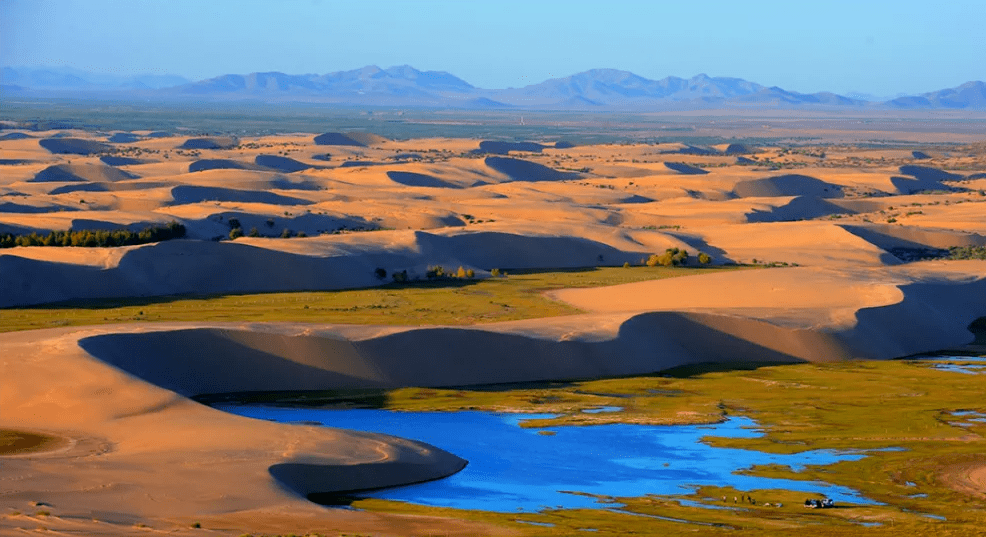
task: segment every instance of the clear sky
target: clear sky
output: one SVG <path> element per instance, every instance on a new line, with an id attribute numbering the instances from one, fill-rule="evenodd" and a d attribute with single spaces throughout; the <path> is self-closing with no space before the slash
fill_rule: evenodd
<path id="1" fill-rule="evenodd" d="M 620 68 L 654 80 L 668 76 L 732 76 L 796 91 L 864 92 L 882 96 L 931 91 L 986 77 L 986 0 L 820 0 L 812 2 L 793 0 L 675 0 L 671 1 L 491 0 L 0 0 L 0 64 L 11 66 L 68 66 L 96 72 L 174 74 L 200 79 L 228 73 L 279 71 L 295 74 L 332 72 L 374 65 L 384 67 L 407 64 L 423 70 L 445 70 L 483 88 L 517 87 L 598 67 Z"/>

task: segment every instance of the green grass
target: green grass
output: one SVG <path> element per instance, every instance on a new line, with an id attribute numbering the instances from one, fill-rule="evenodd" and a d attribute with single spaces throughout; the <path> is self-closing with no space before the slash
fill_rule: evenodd
<path id="1" fill-rule="evenodd" d="M 407 325 L 461 325 L 577 314 L 580 310 L 542 296 L 542 291 L 576 287 L 595 287 L 732 270 L 741 270 L 747 267 L 687 268 L 649 267 L 603 267 L 598 268 L 540 271 L 509 271 L 509 277 L 477 280 L 449 280 L 404 284 L 352 290 L 209 296 L 188 296 L 87 300 L 23 308 L 0 309 L 0 332 L 67 326 L 95 325 L 113 323 L 186 321 L 191 322 L 215 322 L 224 321 L 334 323 Z"/>
<path id="2" fill-rule="evenodd" d="M 600 498 L 636 515 L 604 509 L 554 510 L 525 514 L 456 510 L 372 499 L 352 501 L 354 507 L 373 511 L 430 515 L 489 522 L 511 528 L 523 535 L 571 535 L 583 528 L 597 529 L 596 535 L 664 534 L 794 535 L 810 529 L 811 535 L 978 535 L 986 525 L 986 503 L 950 489 L 940 476 L 951 466 L 981 459 L 986 447 L 986 424 L 951 414 L 964 409 L 986 413 L 983 377 L 936 370 L 924 359 L 778 365 L 738 364 L 690 366 L 655 376 L 444 389 L 424 388 L 320 394 L 325 404 L 357 404 L 362 396 L 368 405 L 397 410 L 486 410 L 560 413 L 560 418 L 526 423 L 530 426 L 584 425 L 598 423 L 686 423 L 716 421 L 730 415 L 746 415 L 760 422 L 766 434 L 760 438 L 707 438 L 712 445 L 788 453 L 817 449 L 862 449 L 903 448 L 897 451 L 874 451 L 861 460 L 806 468 L 798 473 L 785 466 L 765 465 L 746 470 L 751 475 L 822 481 L 850 487 L 885 505 L 843 505 L 836 509 L 812 510 L 802 508 L 806 493 L 782 490 L 751 491 L 758 505 L 739 505 L 737 510 L 715 510 L 680 504 L 682 498 L 721 507 L 721 496 L 727 496 L 727 507 L 733 507 L 732 497 L 747 493 L 713 486 L 703 487 L 683 497 Z M 621 413 L 584 414 L 581 410 L 604 405 L 624 407 Z M 292 393 L 290 397 L 318 406 L 320 393 Z M 651 515 L 692 521 L 695 525 L 640 516 Z M 553 524 L 550 528 L 517 523 L 517 519 Z M 947 517 L 947 522 L 929 518 L 926 514 Z"/>

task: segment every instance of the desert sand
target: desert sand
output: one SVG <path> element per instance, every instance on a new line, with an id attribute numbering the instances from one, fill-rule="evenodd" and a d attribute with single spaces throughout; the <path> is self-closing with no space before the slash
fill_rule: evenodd
<path id="1" fill-rule="evenodd" d="M 140 323 L 0 333 L 0 428 L 36 431 L 67 439 L 56 451 L 3 457 L 1 506 L 24 513 L 49 509 L 44 526 L 69 533 L 121 535 L 154 530 L 193 535 L 193 522 L 243 532 L 361 531 L 469 535 L 503 531 L 464 521 L 331 510 L 307 502 L 305 494 L 390 486 L 448 476 L 468 462 L 431 446 L 388 436 L 249 420 L 208 408 L 188 398 L 196 394 L 245 391 L 456 385 L 645 374 L 684 364 L 739 360 L 789 362 L 895 358 L 970 343 L 969 322 L 986 315 L 986 261 L 937 260 L 910 262 L 905 253 L 986 244 L 986 153 L 972 145 L 919 163 L 906 150 L 876 153 L 850 146 L 828 150 L 826 156 L 774 147 L 742 148 L 702 155 L 684 144 L 599 145 L 493 155 L 478 153 L 481 140 L 433 139 L 393 141 L 358 133 L 301 134 L 235 139 L 136 136 L 114 145 L 107 134 L 74 131 L 59 139 L 53 131 L 0 142 L 3 158 L 19 160 L 0 169 L 0 233 L 23 234 L 61 229 L 137 229 L 174 220 L 186 225 L 189 239 L 117 248 L 20 247 L 0 250 L 0 308 L 82 299 L 356 288 L 380 285 L 375 268 L 422 277 L 431 265 L 468 268 L 487 278 L 492 268 L 557 268 L 633 264 L 671 247 L 709 253 L 715 263 L 783 263 L 783 268 L 735 271 L 549 294 L 584 311 L 579 315 L 459 327 L 405 327 L 269 323 Z M 0 531 L 35 530 L 38 517 L 4 514 Z M 965 488 L 982 490 L 981 468 L 957 476 Z M 260 236 L 228 239 L 232 221 Z M 739 150 L 753 163 L 736 163 Z"/>

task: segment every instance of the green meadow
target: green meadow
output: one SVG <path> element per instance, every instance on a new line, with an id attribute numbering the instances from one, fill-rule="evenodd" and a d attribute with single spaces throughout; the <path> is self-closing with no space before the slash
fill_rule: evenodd
<path id="1" fill-rule="evenodd" d="M 0 309 L 0 332 L 58 327 L 140 322 L 220 322 L 229 321 L 262 322 L 337 323 L 402 325 L 462 325 L 576 314 L 580 310 L 542 296 L 544 291 L 577 287 L 595 287 L 748 268 L 740 266 L 697 268 L 636 266 L 540 271 L 507 271 L 507 276 L 483 279 L 447 279 L 383 285 L 379 287 L 349 290 L 204 296 L 180 296 L 85 300 L 21 308 Z"/>

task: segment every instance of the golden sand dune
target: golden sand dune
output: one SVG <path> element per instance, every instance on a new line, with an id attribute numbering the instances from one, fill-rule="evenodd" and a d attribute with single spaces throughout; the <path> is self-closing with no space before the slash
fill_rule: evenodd
<path id="1" fill-rule="evenodd" d="M 72 130 L 66 138 L 38 132 L 51 152 L 34 139 L 0 139 L 5 164 L 0 164 L 0 233 L 131 227 L 176 220 L 186 226 L 189 239 L 115 248 L 18 247 L 0 250 L 0 307 L 89 298 L 339 289 L 379 285 L 376 268 L 422 278 L 430 265 L 471 268 L 482 278 L 493 268 L 536 269 L 633 264 L 671 247 L 707 253 L 720 262 L 795 264 L 801 266 L 719 273 L 593 289 L 555 291 L 552 296 L 586 311 L 580 315 L 460 327 L 205 323 L 110 325 L 0 334 L 0 426 L 44 432 L 70 440 L 58 451 L 3 460 L 4 502 L 50 501 L 59 507 L 61 531 L 92 534 L 96 517 L 106 535 L 127 534 L 137 522 L 156 521 L 173 528 L 212 516 L 227 526 L 283 534 L 268 521 L 290 519 L 292 528 L 327 517 L 304 494 L 395 485 L 446 476 L 465 462 L 430 446 L 385 436 L 242 419 L 193 403 L 187 395 L 233 391 L 454 385 L 643 374 L 685 364 L 742 360 L 783 362 L 892 358 L 964 344 L 972 338 L 965 326 L 986 314 L 986 261 L 910 261 L 899 252 L 986 245 L 984 167 L 978 155 L 937 156 L 916 167 L 910 151 L 832 147 L 826 156 L 800 147 L 701 147 L 684 144 L 584 145 L 562 148 L 486 144 L 510 156 L 487 156 L 477 140 L 388 140 L 359 132 L 209 139 L 143 135 L 103 151 L 105 137 Z M 424 516 L 381 522 L 383 515 L 345 512 L 331 516 L 339 532 L 390 531 L 407 523 L 430 530 Z M 492 528 L 463 522 L 454 528 L 460 535 L 487 534 Z M 229 240 L 231 229 L 258 235 Z"/>

